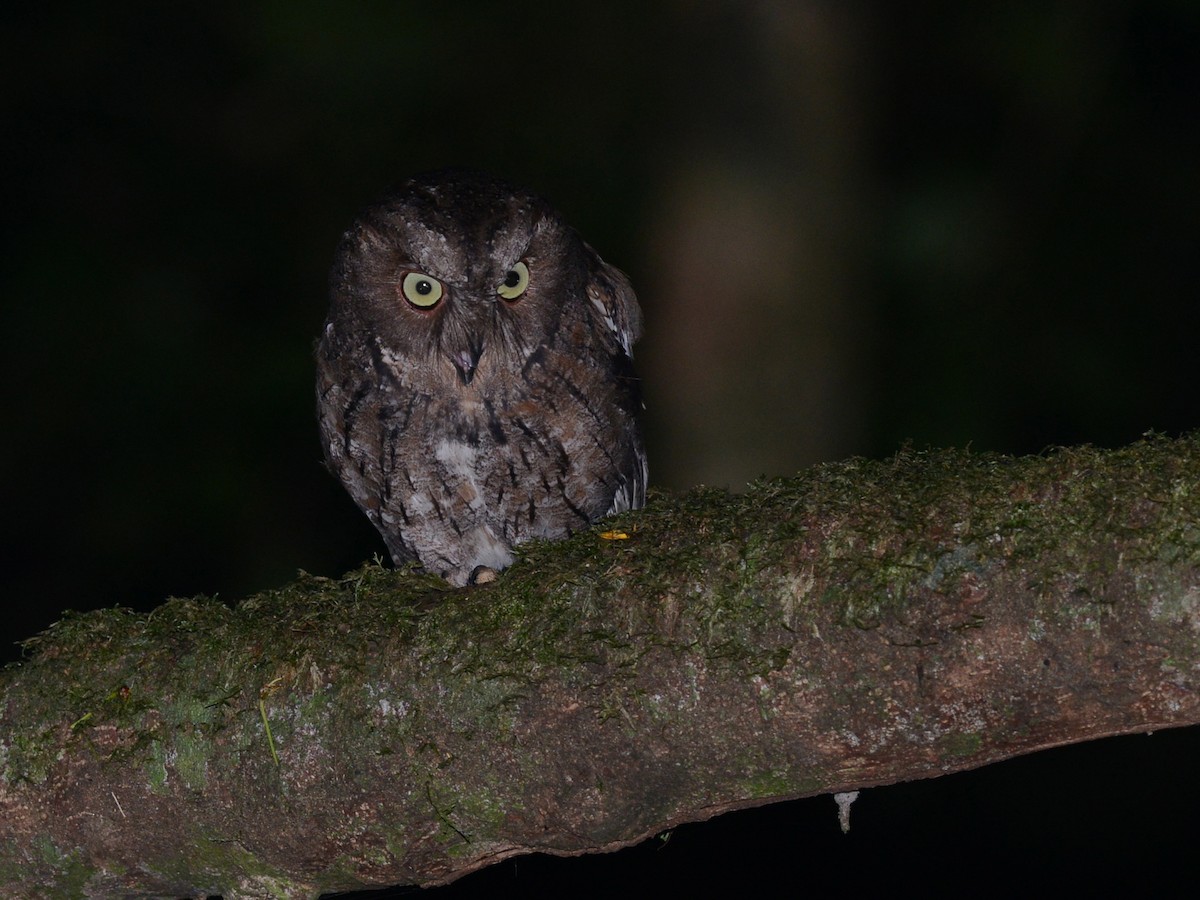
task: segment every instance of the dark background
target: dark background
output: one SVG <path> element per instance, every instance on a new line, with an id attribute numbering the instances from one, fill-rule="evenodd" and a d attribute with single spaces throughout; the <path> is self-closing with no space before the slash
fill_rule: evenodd
<path id="1" fill-rule="evenodd" d="M 320 462 L 313 414 L 311 345 L 324 316 L 326 272 L 337 238 L 363 204 L 412 172 L 454 163 L 479 166 L 540 190 L 638 287 L 649 329 L 636 354 L 646 382 L 652 481 L 674 491 L 702 482 L 730 487 L 852 454 L 884 457 L 906 441 L 1026 454 L 1057 444 L 1123 445 L 1151 428 L 1173 434 L 1197 427 L 1196 283 L 1200 268 L 1200 7 L 1191 2 L 1030 3 L 616 2 L 603 3 L 49 4 L 0 12 L 4 182 L 0 268 L 4 430 L 0 448 L 4 608 L 13 641 L 46 627 L 64 608 L 153 607 L 166 595 L 215 594 L 231 600 L 290 579 L 297 569 L 334 576 L 384 548 Z M 953 889 L 958 877 L 1081 886 L 1196 876 L 1196 729 L 1064 749 L 961 776 L 865 792 L 843 838 L 829 797 L 738 814 L 608 857 L 507 862 L 431 896 L 473 896 L 503 891 L 637 896 L 644 891 Z"/>

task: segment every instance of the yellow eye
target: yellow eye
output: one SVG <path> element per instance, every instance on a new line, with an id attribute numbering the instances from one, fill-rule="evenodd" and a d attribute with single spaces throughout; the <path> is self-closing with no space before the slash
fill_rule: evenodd
<path id="1" fill-rule="evenodd" d="M 507 300 L 515 300 L 523 294 L 529 284 L 529 269 L 524 262 L 518 261 L 507 273 L 502 283 L 498 286 L 497 291 L 500 296 Z"/>
<path id="2" fill-rule="evenodd" d="M 433 277 L 420 272 L 412 271 L 405 275 L 402 282 L 402 289 L 405 299 L 415 307 L 422 309 L 429 309 L 435 306 L 443 296 L 444 291 L 442 283 Z"/>

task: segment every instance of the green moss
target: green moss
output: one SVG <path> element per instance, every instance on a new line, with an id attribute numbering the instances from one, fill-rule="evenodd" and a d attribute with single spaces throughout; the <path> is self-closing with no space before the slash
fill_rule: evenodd
<path id="1" fill-rule="evenodd" d="M 82 850 L 63 851 L 49 837 L 43 836 L 35 840 L 34 849 L 38 856 L 39 862 L 53 873 L 54 888 L 48 892 L 41 895 L 50 900 L 83 900 L 87 895 L 86 888 L 95 871 L 85 860 Z"/>
<path id="2" fill-rule="evenodd" d="M 971 757 L 977 754 L 983 747 L 983 735 L 975 732 L 955 732 L 943 736 L 938 742 L 938 754 L 951 758 Z"/>
<path id="3" fill-rule="evenodd" d="M 390 824 L 381 824 L 377 829 L 383 839 L 387 851 L 396 862 L 401 863 L 407 858 L 409 839 L 403 823 L 392 823 Z"/>
<path id="4" fill-rule="evenodd" d="M 154 741 L 150 747 L 150 754 L 145 762 L 144 769 L 148 784 L 152 792 L 162 795 L 169 793 L 167 787 L 169 776 L 167 766 L 167 753 L 166 749 L 161 741 Z"/>
<path id="5" fill-rule="evenodd" d="M 250 884 L 263 887 L 263 896 L 286 898 L 296 896 L 293 882 L 277 869 L 267 864 L 237 841 L 198 835 L 186 851 L 166 864 L 150 867 L 152 872 L 169 882 L 207 887 L 215 893 L 223 887 L 232 887 L 227 883 L 231 873 L 238 873 L 240 886 Z"/>
<path id="6" fill-rule="evenodd" d="M 773 798 L 788 795 L 797 792 L 795 773 L 786 771 L 768 770 L 754 775 L 744 783 L 744 791 L 747 799 Z"/>
<path id="7" fill-rule="evenodd" d="M 119 608 L 71 615 L 26 644 L 27 659 L 0 679 L 2 707 L 11 721 L 39 723 L 0 742 L 2 771 L 8 783 L 45 780 L 64 751 L 93 746 L 114 733 L 102 760 L 142 773 L 155 794 L 204 790 L 214 777 L 212 753 L 256 769 L 266 790 L 286 791 L 310 735 L 320 734 L 329 746 L 364 748 L 369 760 L 402 752 L 413 776 L 407 792 L 459 778 L 453 795 L 426 798 L 438 810 L 448 853 L 468 853 L 470 839 L 499 829 L 513 801 L 493 784 L 465 788 L 473 743 L 509 740 L 522 705 L 545 699 L 541 686 L 595 699 L 600 715 L 634 732 L 646 721 L 670 723 L 688 686 L 660 682 L 677 660 L 688 659 L 693 689 L 706 676 L 765 677 L 782 670 L 830 699 L 866 702 L 865 714 L 890 715 L 868 666 L 858 684 L 831 684 L 792 652 L 799 634 L 861 648 L 881 641 L 910 647 L 930 638 L 904 629 L 911 605 L 959 600 L 998 573 L 1038 587 L 1029 604 L 1028 635 L 1036 640 L 1061 622 L 1102 632 L 1116 612 L 1127 561 L 1138 560 L 1139 594 L 1156 596 L 1152 617 L 1194 635 L 1200 596 L 1177 576 L 1200 565 L 1200 437 L 1169 442 L 1155 436 L 1119 452 L 1079 448 L 1019 459 L 960 451 L 903 451 L 887 461 L 852 460 L 814 467 L 792 478 L 757 481 L 741 496 L 704 488 L 674 498 L 654 493 L 648 506 L 553 544 L 525 544 L 518 562 L 494 584 L 461 591 L 411 569 L 390 570 L 372 562 L 336 580 L 301 573 L 293 584 L 257 595 L 234 607 L 210 598 L 172 599 L 146 617 Z M 751 779 L 748 797 L 801 792 L 794 773 L 772 771 Z M 933 640 L 988 626 L 985 617 L 955 612 Z M 959 733 L 944 738 L 942 752 L 957 758 L 979 752 L 981 736 Z M 249 863 L 226 844 L 206 848 L 221 859 L 180 861 L 183 867 Z M 508 762 L 516 772 L 536 770 L 540 756 L 515 742 Z M 275 770 L 258 711 L 263 702 L 282 761 Z M 380 845 L 395 857 L 405 836 L 381 831 Z M 761 716 L 771 717 L 773 698 L 766 689 L 758 693 Z M 755 771 L 762 761 L 747 760 L 734 771 Z M 269 882 L 279 875 L 265 868 L 256 874 Z"/>
<path id="8" fill-rule="evenodd" d="M 47 728 L 40 731 L 27 730 L 15 731 L 5 744 L 0 744 L 0 761 L 5 782 L 11 784 L 26 782 L 39 785 L 45 781 L 53 764 L 62 758 L 63 751 L 55 731 Z"/>
<path id="9" fill-rule="evenodd" d="M 196 792 L 204 791 L 207 781 L 207 770 L 209 755 L 212 751 L 211 742 L 194 731 L 177 734 L 173 742 L 174 759 L 173 767 L 188 790 Z"/>

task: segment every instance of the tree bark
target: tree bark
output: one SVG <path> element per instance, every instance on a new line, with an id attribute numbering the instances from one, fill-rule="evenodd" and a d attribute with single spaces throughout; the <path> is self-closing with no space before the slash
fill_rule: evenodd
<path id="1" fill-rule="evenodd" d="M 368 565 L 338 580 L 308 576 L 230 607 L 211 598 L 173 599 L 146 616 L 115 608 L 69 616 L 27 644 L 27 658 L 0 680 L 0 883 L 6 896 L 317 897 L 321 892 L 397 884 L 436 885 L 520 852 L 575 854 L 620 848 L 679 824 L 744 806 L 939 775 L 1055 745 L 1200 721 L 1200 435 L 1173 440 L 1154 436 L 1122 450 L 1071 448 L 1025 459 L 943 450 L 818 466 L 792 479 L 758 482 L 741 496 L 703 489 L 667 498 L 563 542 L 528 546 L 517 564 L 493 584 L 456 591 L 421 573 Z"/>

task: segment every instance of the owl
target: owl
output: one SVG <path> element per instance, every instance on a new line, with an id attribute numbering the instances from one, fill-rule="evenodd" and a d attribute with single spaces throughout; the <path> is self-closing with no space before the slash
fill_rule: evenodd
<path id="1" fill-rule="evenodd" d="M 362 213 L 340 241 L 330 276 L 331 306 L 316 349 L 318 419 L 327 464 L 382 535 L 394 562 L 416 561 L 456 585 L 489 579 L 514 560 L 513 547 L 531 538 L 559 539 L 608 515 L 644 505 L 648 466 L 639 427 L 640 387 L 632 366 L 632 346 L 641 334 L 641 311 L 626 275 L 602 260 L 544 199 L 478 172 L 451 170 L 415 177 Z"/>

